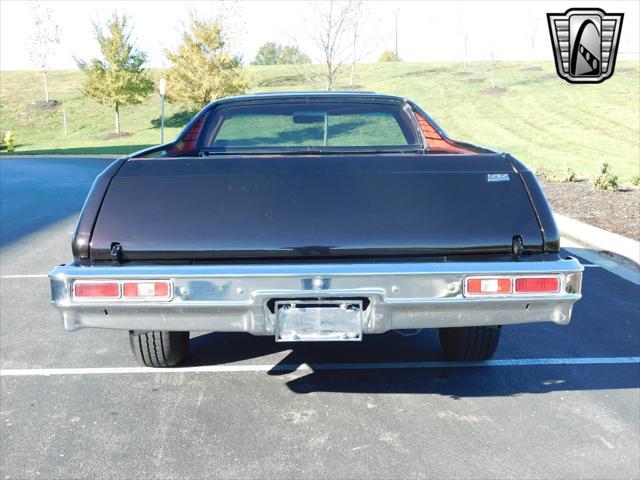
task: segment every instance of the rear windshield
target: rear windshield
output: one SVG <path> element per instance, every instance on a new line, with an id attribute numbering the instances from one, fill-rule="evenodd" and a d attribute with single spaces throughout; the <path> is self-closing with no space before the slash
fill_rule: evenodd
<path id="1" fill-rule="evenodd" d="M 414 124 L 402 106 L 379 103 L 300 103 L 230 106 L 218 109 L 209 123 L 210 129 L 205 138 L 204 150 L 215 152 L 290 151 L 303 151 L 406 150 L 422 147 Z"/>

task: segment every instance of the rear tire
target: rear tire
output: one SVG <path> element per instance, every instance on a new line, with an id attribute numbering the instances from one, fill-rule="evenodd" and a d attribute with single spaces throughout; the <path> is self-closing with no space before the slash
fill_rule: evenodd
<path id="1" fill-rule="evenodd" d="M 188 351 L 189 341 L 189 332 L 147 331 L 129 331 L 130 345 L 135 357 L 139 364 L 150 367 L 170 367 L 178 365 L 185 357 Z"/>
<path id="2" fill-rule="evenodd" d="M 439 340 L 446 357 L 451 360 L 462 361 L 477 361 L 488 360 L 494 355 L 499 341 L 501 328 L 500 326 L 482 326 L 478 327 L 463 327 L 443 328 L 439 329 Z"/>

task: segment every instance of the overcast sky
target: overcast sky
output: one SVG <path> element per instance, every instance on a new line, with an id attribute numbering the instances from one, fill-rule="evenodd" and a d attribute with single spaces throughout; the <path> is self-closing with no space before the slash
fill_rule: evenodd
<path id="1" fill-rule="evenodd" d="M 562 12 L 571 7 L 600 7 L 608 12 L 625 14 L 620 47 L 621 58 L 637 60 L 640 49 L 640 2 L 633 0 L 592 2 L 502 1 L 403 1 L 395 2 L 387 1 L 365 2 L 367 24 L 365 36 L 375 37 L 362 61 L 376 61 L 381 52 L 394 46 L 395 11 L 398 11 L 399 55 L 405 61 L 442 61 L 463 59 L 463 32 L 468 34 L 468 58 L 473 59 L 488 59 L 494 49 L 499 60 L 551 60 L 552 56 L 545 14 L 549 12 Z M 76 68 L 74 57 L 88 59 L 99 54 L 97 44 L 93 37 L 92 20 L 104 20 L 115 10 L 126 13 L 132 18 L 133 34 L 139 48 L 147 52 L 151 67 L 167 66 L 163 49 L 175 47 L 180 37 L 180 31 L 192 10 L 200 16 L 213 16 L 223 9 L 232 10 L 233 51 L 242 55 L 246 62 L 253 59 L 258 48 L 267 41 L 290 43 L 292 38 L 297 38 L 303 50 L 314 56 L 313 46 L 305 33 L 309 30 L 310 8 L 308 3 L 291 1 L 254 1 L 224 2 L 198 1 L 46 1 L 40 3 L 52 9 L 61 30 L 61 43 L 49 62 L 51 70 Z M 32 19 L 29 3 L 15 0 L 0 0 L 0 70 L 32 69 L 26 48 L 27 40 L 32 28 Z M 531 47 L 532 31 L 536 48 Z"/>

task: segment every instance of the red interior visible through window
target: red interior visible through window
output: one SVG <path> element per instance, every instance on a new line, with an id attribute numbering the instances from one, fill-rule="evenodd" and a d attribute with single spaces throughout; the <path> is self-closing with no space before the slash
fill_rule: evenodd
<path id="1" fill-rule="evenodd" d="M 201 116 L 182 139 L 169 148 L 167 149 L 167 153 L 174 154 L 182 154 L 187 155 L 193 153 L 195 150 L 197 140 L 204 123 L 205 116 Z"/>
<path id="2" fill-rule="evenodd" d="M 450 140 L 440 134 L 429 121 L 420 114 L 416 112 L 414 112 L 416 118 L 427 143 L 428 148 L 434 150 L 467 153 L 475 153 L 469 150 L 454 146 Z"/>

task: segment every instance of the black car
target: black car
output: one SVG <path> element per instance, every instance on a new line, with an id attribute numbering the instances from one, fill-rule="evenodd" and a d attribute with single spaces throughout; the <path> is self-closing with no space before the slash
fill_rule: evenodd
<path id="1" fill-rule="evenodd" d="M 581 297 L 582 266 L 574 259 L 559 256 L 559 234 L 553 216 L 533 173 L 512 156 L 450 139 L 424 111 L 408 99 L 369 93 L 280 93 L 233 97 L 213 102 L 196 115 L 175 141 L 115 160 L 96 180 L 84 205 L 72 243 L 74 262 L 54 269 L 50 274 L 53 304 L 61 310 L 66 330 L 91 327 L 129 330 L 132 349 L 141 364 L 157 367 L 177 365 L 187 353 L 190 331 L 246 332 L 273 336 L 277 342 L 328 341 L 360 341 L 363 335 L 405 329 L 437 328 L 446 357 L 458 360 L 490 359 L 497 346 L 501 325 L 534 322 L 569 323 L 573 304 Z"/>

